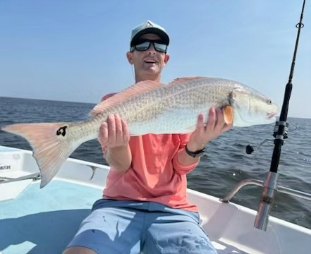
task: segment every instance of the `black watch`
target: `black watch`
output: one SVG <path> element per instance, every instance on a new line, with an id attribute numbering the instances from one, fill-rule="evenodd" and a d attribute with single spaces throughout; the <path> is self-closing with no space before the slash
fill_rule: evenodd
<path id="1" fill-rule="evenodd" d="M 194 158 L 199 157 L 205 152 L 205 148 L 201 149 L 202 150 L 192 151 L 188 150 L 187 146 L 186 144 L 185 149 L 186 153 L 190 156 Z"/>

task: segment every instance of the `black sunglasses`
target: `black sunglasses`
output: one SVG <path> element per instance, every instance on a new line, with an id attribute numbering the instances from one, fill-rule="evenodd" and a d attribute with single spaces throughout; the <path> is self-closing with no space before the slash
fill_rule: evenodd
<path id="1" fill-rule="evenodd" d="M 130 51 L 132 52 L 135 50 L 140 51 L 144 51 L 148 50 L 151 46 L 151 44 L 153 45 L 154 49 L 158 52 L 162 53 L 166 53 L 168 45 L 164 44 L 162 41 L 158 40 L 152 40 L 144 39 L 139 41 L 134 45 L 131 47 Z"/>

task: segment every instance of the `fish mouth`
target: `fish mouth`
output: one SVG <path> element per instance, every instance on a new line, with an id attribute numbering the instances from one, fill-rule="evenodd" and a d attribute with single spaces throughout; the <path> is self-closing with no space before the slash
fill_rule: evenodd
<path id="1" fill-rule="evenodd" d="M 273 113 L 267 113 L 267 118 L 270 119 L 275 118 L 277 113 L 275 112 L 271 112 Z"/>

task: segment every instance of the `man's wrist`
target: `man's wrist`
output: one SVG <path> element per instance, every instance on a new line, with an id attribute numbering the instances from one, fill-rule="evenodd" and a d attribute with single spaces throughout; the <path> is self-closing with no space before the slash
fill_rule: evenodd
<path id="1" fill-rule="evenodd" d="M 199 157 L 204 154 L 205 150 L 205 147 L 202 148 L 197 150 L 191 150 L 187 147 L 189 146 L 187 144 L 185 147 L 185 152 L 190 156 L 193 158 L 195 158 Z"/>
<path id="2" fill-rule="evenodd" d="M 202 143 L 200 144 L 195 143 L 197 142 L 193 142 L 189 141 L 186 146 L 187 146 L 188 150 L 193 151 L 201 150 L 205 148 L 206 146 L 206 145 Z"/>

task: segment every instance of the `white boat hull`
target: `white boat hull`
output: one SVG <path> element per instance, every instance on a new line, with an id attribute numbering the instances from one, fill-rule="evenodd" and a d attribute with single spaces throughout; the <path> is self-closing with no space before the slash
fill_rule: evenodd
<path id="1" fill-rule="evenodd" d="M 43 189 L 39 189 L 39 181 L 34 181 L 30 179 L 0 183 L 0 254 L 27 253 L 32 249 L 31 253 L 60 253 L 72 237 L 83 218 L 88 214 L 93 202 L 101 197 L 102 190 L 105 185 L 109 167 L 74 159 L 68 159 L 52 182 Z M 311 247 L 311 230 L 270 216 L 267 232 L 254 228 L 255 211 L 233 203 L 222 203 L 218 198 L 188 189 L 188 197 L 190 201 L 198 205 L 203 226 L 219 253 L 254 253 L 273 254 L 308 253 Z M 38 172 L 37 166 L 29 151 L 10 149 L 0 146 L 0 177 L 16 178 Z M 55 223 L 50 223 L 51 219 Z"/>

